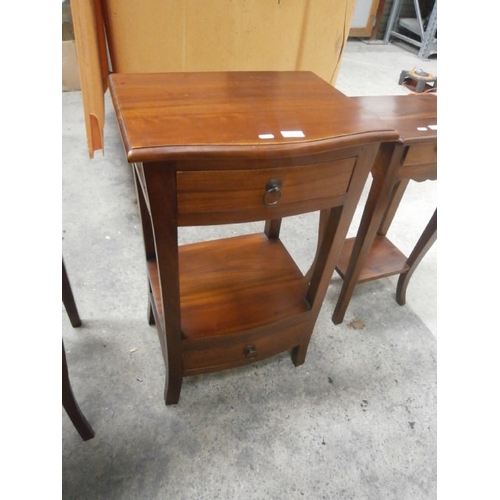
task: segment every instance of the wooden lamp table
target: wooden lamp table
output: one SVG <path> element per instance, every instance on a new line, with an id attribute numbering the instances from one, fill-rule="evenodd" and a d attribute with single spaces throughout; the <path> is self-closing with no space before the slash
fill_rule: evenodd
<path id="1" fill-rule="evenodd" d="M 157 327 L 166 367 L 165 404 L 178 403 L 183 377 L 243 365 L 290 349 L 295 366 L 304 362 L 311 334 L 363 187 L 381 141 L 395 141 L 398 135 L 390 126 L 310 72 L 209 72 L 205 73 L 113 74 L 109 79 L 111 94 L 128 161 L 133 164 L 144 238 L 149 292 L 149 322 Z M 325 226 L 310 271 L 303 275 L 278 236 L 283 217 L 320 210 L 325 214 Z M 184 245 L 178 242 L 178 227 L 240 223 L 263 220 L 263 232 Z"/>
<path id="2" fill-rule="evenodd" d="M 336 267 L 338 273 L 344 281 L 333 315 L 333 322 L 337 324 L 342 323 L 356 284 L 400 274 L 397 286 L 396 299 L 401 306 L 406 303 L 406 291 L 410 278 L 420 262 L 437 238 L 437 208 L 408 259 L 386 236 L 410 179 L 419 182 L 437 179 L 437 96 L 428 94 L 419 95 L 377 97 L 361 97 L 353 98 L 360 106 L 376 114 L 399 132 L 400 138 L 396 142 L 383 143 L 372 168 L 373 181 L 362 216 L 356 237 L 347 239 Z"/>

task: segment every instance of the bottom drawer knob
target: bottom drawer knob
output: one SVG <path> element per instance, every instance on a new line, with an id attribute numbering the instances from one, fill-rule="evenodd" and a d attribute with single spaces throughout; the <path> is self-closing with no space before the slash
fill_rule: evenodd
<path id="1" fill-rule="evenodd" d="M 254 345 L 250 345 L 246 347 L 245 347 L 244 351 L 246 358 L 251 359 L 257 357 L 257 351 Z"/>

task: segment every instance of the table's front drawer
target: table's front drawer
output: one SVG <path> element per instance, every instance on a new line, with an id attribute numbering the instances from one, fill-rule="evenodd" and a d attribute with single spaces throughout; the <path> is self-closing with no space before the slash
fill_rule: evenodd
<path id="1" fill-rule="evenodd" d="M 265 220 L 323 208 L 336 197 L 343 196 L 347 192 L 356 161 L 355 157 L 309 165 L 287 167 L 232 170 L 194 171 L 178 171 L 177 176 L 177 206 L 180 225 L 207 223 L 242 222 L 253 220 Z"/>
<path id="2" fill-rule="evenodd" d="M 430 180 L 435 180 L 437 177 L 437 144 L 434 140 L 433 142 L 415 144 L 410 146 L 407 153 L 399 173 L 399 177 L 412 179 L 417 181 Z"/>

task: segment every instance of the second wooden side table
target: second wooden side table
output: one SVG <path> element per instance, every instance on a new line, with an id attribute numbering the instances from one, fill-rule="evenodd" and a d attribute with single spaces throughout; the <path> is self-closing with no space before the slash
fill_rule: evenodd
<path id="1" fill-rule="evenodd" d="M 362 216 L 356 237 L 347 239 L 336 267 L 337 271 L 344 281 L 333 315 L 334 324 L 342 323 L 356 284 L 399 274 L 396 296 L 397 302 L 402 305 L 406 302 L 406 289 L 411 276 L 421 260 L 437 238 L 437 208 L 408 259 L 386 236 L 410 179 L 418 182 L 437 179 L 437 96 L 429 94 L 379 97 L 364 97 L 352 98 L 362 107 L 375 113 L 400 133 L 399 141 L 382 144 L 372 169 L 373 181 Z"/>

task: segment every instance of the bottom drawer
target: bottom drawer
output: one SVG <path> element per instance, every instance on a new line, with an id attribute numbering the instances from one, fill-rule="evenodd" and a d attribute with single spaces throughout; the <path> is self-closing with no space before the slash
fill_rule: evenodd
<path id="1" fill-rule="evenodd" d="M 310 335 L 308 323 L 305 319 L 309 315 L 305 313 L 298 318 L 289 318 L 280 326 L 274 325 L 266 331 L 259 329 L 255 332 L 200 339 L 189 339 L 183 341 L 183 369 L 184 375 L 193 375 L 226 369 L 258 361 L 287 350 L 290 350 L 297 346 Z"/>

